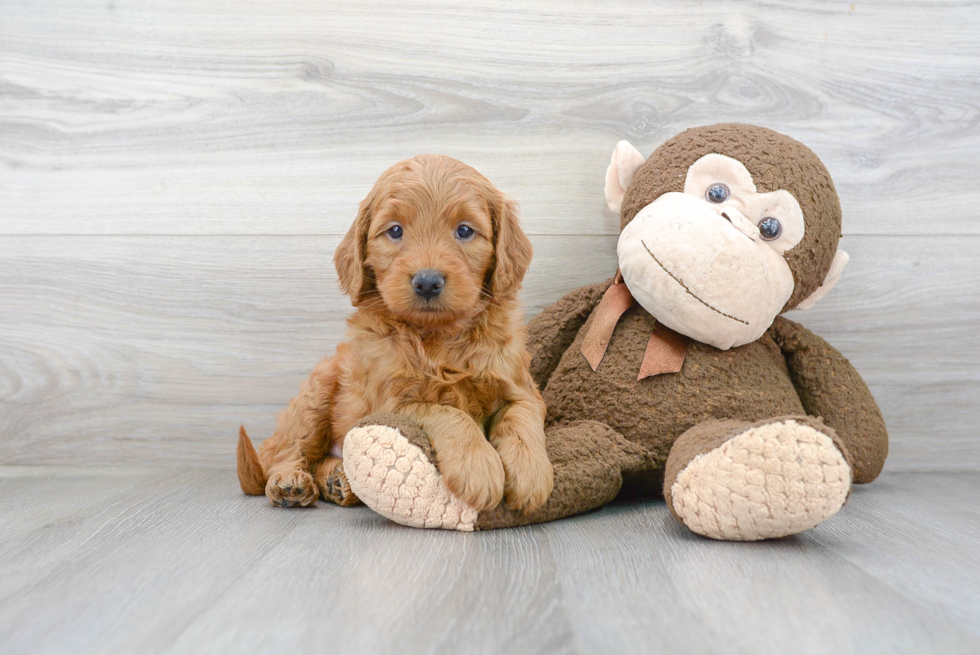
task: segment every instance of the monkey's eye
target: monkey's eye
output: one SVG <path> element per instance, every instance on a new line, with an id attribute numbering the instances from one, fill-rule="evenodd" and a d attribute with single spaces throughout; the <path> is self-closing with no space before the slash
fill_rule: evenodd
<path id="1" fill-rule="evenodd" d="M 718 183 L 713 185 L 707 190 L 706 195 L 707 202 L 708 201 L 715 204 L 720 204 L 724 202 L 729 198 L 730 194 L 729 188 L 726 185 Z"/>
<path id="2" fill-rule="evenodd" d="M 764 240 L 769 241 L 777 239 L 780 235 L 782 231 L 782 227 L 780 222 L 777 218 L 767 217 L 758 222 L 758 227 L 761 236 Z"/>
<path id="3" fill-rule="evenodd" d="M 395 224 L 388 228 L 386 233 L 390 238 L 394 240 L 398 240 L 402 238 L 403 234 L 403 229 L 401 225 Z"/>
<path id="4" fill-rule="evenodd" d="M 470 239 L 475 234 L 475 230 L 471 227 L 465 224 L 460 224 L 457 228 L 455 233 L 457 238 L 464 240 Z"/>

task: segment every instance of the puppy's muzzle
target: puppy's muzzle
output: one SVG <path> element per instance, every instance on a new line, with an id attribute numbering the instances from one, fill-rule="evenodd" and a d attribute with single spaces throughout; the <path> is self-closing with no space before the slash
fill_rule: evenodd
<path id="1" fill-rule="evenodd" d="M 421 270 L 416 273 L 412 280 L 412 285 L 416 294 L 417 295 L 427 300 L 431 300 L 440 294 L 445 284 L 445 278 L 439 271 L 433 270 Z"/>

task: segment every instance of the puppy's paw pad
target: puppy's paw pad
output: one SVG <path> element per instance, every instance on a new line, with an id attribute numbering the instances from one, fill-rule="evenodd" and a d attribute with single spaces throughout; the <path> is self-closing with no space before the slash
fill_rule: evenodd
<path id="1" fill-rule="evenodd" d="M 400 524 L 409 526 L 473 531 L 478 511 L 453 495 L 446 486 L 437 468 L 418 447 L 411 443 L 395 428 L 382 425 L 370 425 L 352 429 L 345 437 L 343 459 L 351 490 L 365 504 L 377 513 Z"/>
<path id="2" fill-rule="evenodd" d="M 266 494 L 272 505 L 280 507 L 289 507 L 308 506 L 316 503 L 319 492 L 312 476 L 307 472 L 299 470 L 290 470 L 270 474 L 266 487 Z"/>
<path id="3" fill-rule="evenodd" d="M 332 470 L 328 472 L 326 478 L 321 481 L 321 496 L 323 500 L 343 506 L 350 506 L 358 503 L 358 498 L 351 488 L 349 481 L 342 464 L 338 463 Z"/>

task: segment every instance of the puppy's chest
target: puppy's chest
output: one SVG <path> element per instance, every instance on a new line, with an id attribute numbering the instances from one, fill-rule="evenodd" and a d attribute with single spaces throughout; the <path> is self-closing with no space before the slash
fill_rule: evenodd
<path id="1" fill-rule="evenodd" d="M 379 362 L 375 370 L 380 371 L 388 368 L 388 375 L 378 380 L 386 389 L 386 393 L 402 402 L 430 403 L 456 407 L 474 416 L 491 414 L 501 407 L 502 382 L 499 376 L 493 374 L 487 354 L 476 349 L 465 350 L 437 347 L 407 349 L 397 346 L 394 354 L 399 364 L 392 370 Z"/>

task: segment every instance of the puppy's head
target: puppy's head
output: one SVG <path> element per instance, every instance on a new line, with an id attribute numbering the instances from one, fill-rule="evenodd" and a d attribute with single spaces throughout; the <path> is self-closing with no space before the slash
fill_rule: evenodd
<path id="1" fill-rule="evenodd" d="M 491 303 L 516 294 L 531 258 L 531 245 L 518 224 L 517 207 L 476 170 L 455 159 L 438 155 L 424 155 L 400 162 L 384 172 L 360 206 L 357 219 L 335 252 L 334 261 L 343 290 L 351 296 L 354 305 L 383 309 L 396 318 L 430 328 L 448 327 L 479 314 Z"/>

